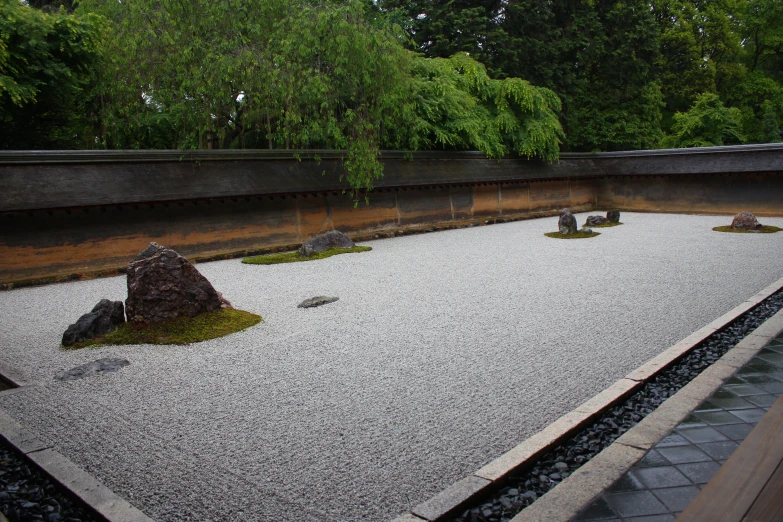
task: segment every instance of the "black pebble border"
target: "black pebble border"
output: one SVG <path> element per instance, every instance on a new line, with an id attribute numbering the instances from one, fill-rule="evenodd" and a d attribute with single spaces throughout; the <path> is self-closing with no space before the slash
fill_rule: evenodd
<path id="1" fill-rule="evenodd" d="M 105 520 L 94 515 L 92 510 L 70 492 L 57 483 L 38 468 L 0 437 L 0 511 L 8 518 L 9 522 L 97 522 Z"/>
<path id="2" fill-rule="evenodd" d="M 722 330 L 711 335 L 684 357 L 647 383 L 642 388 L 623 403 L 608 410 L 600 419 L 545 455 L 538 459 L 533 468 L 519 474 L 512 475 L 492 497 L 472 506 L 450 521 L 455 522 L 507 522 L 616 440 L 726 353 L 737 344 L 750 332 L 754 330 L 783 307 L 783 290 L 779 290 L 756 307 L 736 319 Z"/>

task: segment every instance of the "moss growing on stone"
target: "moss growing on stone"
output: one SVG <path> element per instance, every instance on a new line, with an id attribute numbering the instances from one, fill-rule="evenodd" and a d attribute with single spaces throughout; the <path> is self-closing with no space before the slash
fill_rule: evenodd
<path id="1" fill-rule="evenodd" d="M 755 230 L 734 229 L 730 226 L 724 226 L 714 227 L 712 230 L 720 232 L 737 233 L 774 233 L 783 230 L 783 229 L 775 226 L 762 226 L 761 229 Z"/>
<path id="2" fill-rule="evenodd" d="M 610 222 L 610 223 L 595 225 L 586 225 L 588 224 L 583 225 L 584 227 L 591 228 L 606 228 L 618 226 L 624 224 L 621 222 Z"/>
<path id="3" fill-rule="evenodd" d="M 261 316 L 246 311 L 231 309 L 220 309 L 193 317 L 185 317 L 144 326 L 138 326 L 131 323 L 122 324 L 115 332 L 74 344 L 64 349 L 73 349 L 111 345 L 154 344 L 188 344 L 225 336 L 248 328 L 262 321 Z"/>
<path id="4" fill-rule="evenodd" d="M 273 264 L 299 262 L 327 258 L 339 254 L 370 251 L 373 248 L 365 246 L 356 246 L 349 248 L 332 248 L 322 252 L 316 252 L 309 256 L 301 256 L 298 251 L 273 254 L 244 258 L 241 263 L 250 264 L 270 265 Z"/>
<path id="5" fill-rule="evenodd" d="M 598 232 L 586 233 L 579 231 L 573 234 L 563 235 L 559 232 L 552 232 L 543 234 L 548 237 L 560 239 L 570 239 L 591 238 L 600 235 Z"/>

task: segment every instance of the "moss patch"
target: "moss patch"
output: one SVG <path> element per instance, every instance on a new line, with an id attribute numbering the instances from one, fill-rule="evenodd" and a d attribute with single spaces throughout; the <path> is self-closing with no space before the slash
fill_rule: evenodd
<path id="1" fill-rule="evenodd" d="M 144 326 L 138 326 L 128 323 L 121 325 L 116 331 L 99 337 L 74 344 L 63 349 L 73 349 L 111 345 L 154 344 L 188 344 L 225 336 L 248 328 L 262 321 L 261 316 L 246 311 L 231 309 L 222 309 L 202 314 L 192 318 L 186 317 Z"/>
<path id="2" fill-rule="evenodd" d="M 586 225 L 588 224 L 583 225 L 583 227 L 592 228 L 608 228 L 618 226 L 624 224 L 621 222 L 610 222 L 610 223 L 595 225 Z"/>
<path id="3" fill-rule="evenodd" d="M 579 231 L 573 234 L 565 235 L 561 234 L 558 230 L 558 232 L 552 232 L 543 234 L 548 237 L 560 239 L 569 239 L 592 238 L 601 234 L 597 232 L 588 233 L 580 232 Z"/>
<path id="4" fill-rule="evenodd" d="M 783 229 L 775 226 L 771 226 L 767 225 L 758 230 L 752 231 L 749 230 L 735 229 L 730 226 L 726 226 L 714 227 L 712 230 L 720 232 L 737 233 L 774 233 L 783 230 Z"/>
<path id="5" fill-rule="evenodd" d="M 365 246 L 356 246 L 349 248 L 332 248 L 322 252 L 317 252 L 308 257 L 300 255 L 298 251 L 244 258 L 241 263 L 250 264 L 270 265 L 272 264 L 300 262 L 327 258 L 339 254 L 370 251 L 373 248 Z"/>

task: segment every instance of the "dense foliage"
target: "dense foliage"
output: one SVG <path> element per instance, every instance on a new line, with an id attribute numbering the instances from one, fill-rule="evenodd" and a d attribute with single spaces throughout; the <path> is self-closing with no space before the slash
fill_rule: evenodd
<path id="1" fill-rule="evenodd" d="M 783 108 L 783 2 L 779 0 L 518 0 L 221 0 L 135 0 L 129 3 L 112 0 L 0 0 L 0 148 L 329 148 L 345 150 L 346 188 L 367 190 L 383 172 L 378 150 L 477 149 L 492 157 L 514 154 L 556 161 L 560 149 L 592 151 L 779 141 Z"/>

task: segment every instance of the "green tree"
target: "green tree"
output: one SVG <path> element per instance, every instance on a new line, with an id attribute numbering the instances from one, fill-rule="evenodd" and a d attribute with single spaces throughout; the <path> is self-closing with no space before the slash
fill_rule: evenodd
<path id="1" fill-rule="evenodd" d="M 93 146 L 90 129 L 86 90 L 90 80 L 90 69 L 98 59 L 98 52 L 106 34 L 106 21 L 95 15 L 74 16 L 63 10 L 46 13 L 21 3 L 17 0 L 0 0 L 0 148 L 11 149 L 52 148 L 76 148 Z"/>
<path id="2" fill-rule="evenodd" d="M 761 139 L 758 141 L 769 143 L 776 143 L 781 142 L 781 130 L 778 122 L 778 118 L 772 102 L 767 100 L 762 106 L 764 112 L 762 122 L 762 132 Z"/>
<path id="3" fill-rule="evenodd" d="M 716 93 L 704 93 L 698 97 L 692 107 L 685 113 L 679 112 L 674 115 L 674 123 L 672 127 L 672 134 L 666 137 L 663 142 L 664 147 L 698 147 L 727 145 L 744 143 L 745 139 L 741 132 L 742 127 L 740 110 L 736 108 L 726 108 Z"/>

